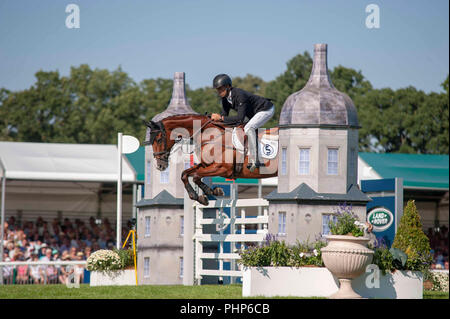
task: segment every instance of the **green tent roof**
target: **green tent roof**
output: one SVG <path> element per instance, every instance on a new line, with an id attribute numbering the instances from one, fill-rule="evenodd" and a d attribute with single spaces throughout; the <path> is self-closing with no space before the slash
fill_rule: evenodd
<path id="1" fill-rule="evenodd" d="M 386 153 L 369 153 L 359 152 L 359 157 L 370 166 L 383 178 L 392 178 L 399 177 L 403 178 L 403 183 L 404 187 L 419 188 L 449 189 L 449 155 L 408 154 Z"/>
<path id="2" fill-rule="evenodd" d="M 359 157 L 375 170 L 382 178 L 389 178 L 402 177 L 404 180 L 404 187 L 424 188 L 445 189 L 449 189 L 449 155 L 404 154 L 390 153 L 371 153 L 359 152 Z M 138 181 L 144 182 L 145 178 L 145 147 L 141 146 L 136 152 L 125 155 L 136 171 Z M 239 179 L 235 182 L 245 184 L 257 184 L 258 179 Z M 213 177 L 213 183 L 233 183 L 221 177 Z"/>

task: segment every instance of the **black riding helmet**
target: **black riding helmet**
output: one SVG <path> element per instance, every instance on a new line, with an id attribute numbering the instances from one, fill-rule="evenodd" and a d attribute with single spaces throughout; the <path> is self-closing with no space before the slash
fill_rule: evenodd
<path id="1" fill-rule="evenodd" d="M 213 80 L 213 88 L 216 89 L 222 86 L 224 86 L 228 85 L 232 86 L 232 81 L 230 77 L 226 74 L 220 74 L 216 76 L 215 76 Z"/>

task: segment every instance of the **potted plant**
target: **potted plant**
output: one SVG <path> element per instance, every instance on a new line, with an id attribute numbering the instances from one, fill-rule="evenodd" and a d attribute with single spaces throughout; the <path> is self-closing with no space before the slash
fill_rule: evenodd
<path id="1" fill-rule="evenodd" d="M 331 235 L 325 236 L 328 241 L 328 245 L 321 250 L 323 262 L 327 268 L 333 275 L 337 277 L 340 283 L 340 289 L 329 297 L 335 299 L 363 298 L 354 291 L 351 284 L 352 280 L 364 273 L 366 266 L 371 263 L 374 252 L 366 247 L 370 239 L 364 236 L 364 229 L 370 226 L 359 221 L 357 216 L 352 211 L 352 207 L 345 204 L 340 205 L 333 219 L 330 220 L 329 224 Z"/>
<path id="2" fill-rule="evenodd" d="M 388 298 L 422 298 L 423 294 L 424 279 L 433 279 L 430 269 L 432 258 L 430 251 L 429 240 L 422 230 L 422 226 L 419 214 L 413 200 L 409 200 L 400 221 L 391 249 L 387 246 L 383 239 L 377 240 L 373 248 L 374 252 L 373 262 L 381 272 L 380 280 L 381 286 L 387 288 L 383 295 Z M 370 296 L 376 292 L 372 289 L 360 289 L 360 293 L 363 291 Z M 383 285 L 384 281 L 388 285 Z"/>
<path id="3" fill-rule="evenodd" d="M 243 297 L 260 296 L 270 297 L 279 296 L 320 297 L 326 297 L 337 290 L 337 283 L 333 276 L 324 266 L 321 255 L 321 249 L 326 246 L 326 242 L 322 240 L 301 242 L 297 241 L 296 244 L 288 246 L 284 241 L 278 241 L 274 235 L 268 234 L 262 245 L 250 247 L 239 251 L 240 258 L 238 262 L 243 268 L 243 282 L 242 293 Z"/>
<path id="4" fill-rule="evenodd" d="M 87 261 L 87 270 L 91 271 L 90 282 L 91 286 L 122 285 L 136 285 L 135 272 L 133 265 L 133 251 L 130 249 L 123 249 L 119 250 L 115 249 L 116 250 L 98 250 L 91 254 Z"/>

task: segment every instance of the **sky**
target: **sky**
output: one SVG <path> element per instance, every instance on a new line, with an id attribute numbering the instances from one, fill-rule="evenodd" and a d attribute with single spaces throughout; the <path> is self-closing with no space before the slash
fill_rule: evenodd
<path id="1" fill-rule="evenodd" d="M 22 90 L 30 87 L 35 81 L 34 75 L 38 70 L 58 71 L 65 76 L 69 75 L 70 67 L 86 63 L 92 68 L 115 70 L 120 66 L 136 82 L 151 78 L 173 78 L 174 72 L 185 72 L 187 85 L 194 89 L 211 85 L 215 74 L 226 73 L 233 77 L 251 74 L 269 82 L 286 71 L 286 63 L 296 55 L 308 51 L 312 56 L 315 43 L 328 43 L 328 65 L 330 69 L 340 65 L 358 70 L 377 88 L 403 88 L 411 85 L 426 92 L 442 92 L 441 84 L 449 74 L 449 0 L 391 0 L 383 1 L 367 0 L 231 0 L 227 1 L 201 0 L 0 0 L 0 86 L 12 90 Z M 75 4 L 79 7 L 80 28 L 67 28 L 66 6 Z M 366 7 L 373 3 L 379 7 L 379 28 L 367 28 L 366 19 L 374 11 L 366 12 Z"/>

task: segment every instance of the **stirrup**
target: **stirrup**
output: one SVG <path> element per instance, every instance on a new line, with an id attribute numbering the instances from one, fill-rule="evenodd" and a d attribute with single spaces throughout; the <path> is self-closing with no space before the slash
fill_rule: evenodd
<path id="1" fill-rule="evenodd" d="M 265 163 L 261 163 L 260 161 L 255 161 L 257 162 L 252 162 L 247 164 L 247 170 L 248 168 L 251 172 L 255 171 L 253 170 L 260 167 L 264 167 L 266 166 Z"/>

